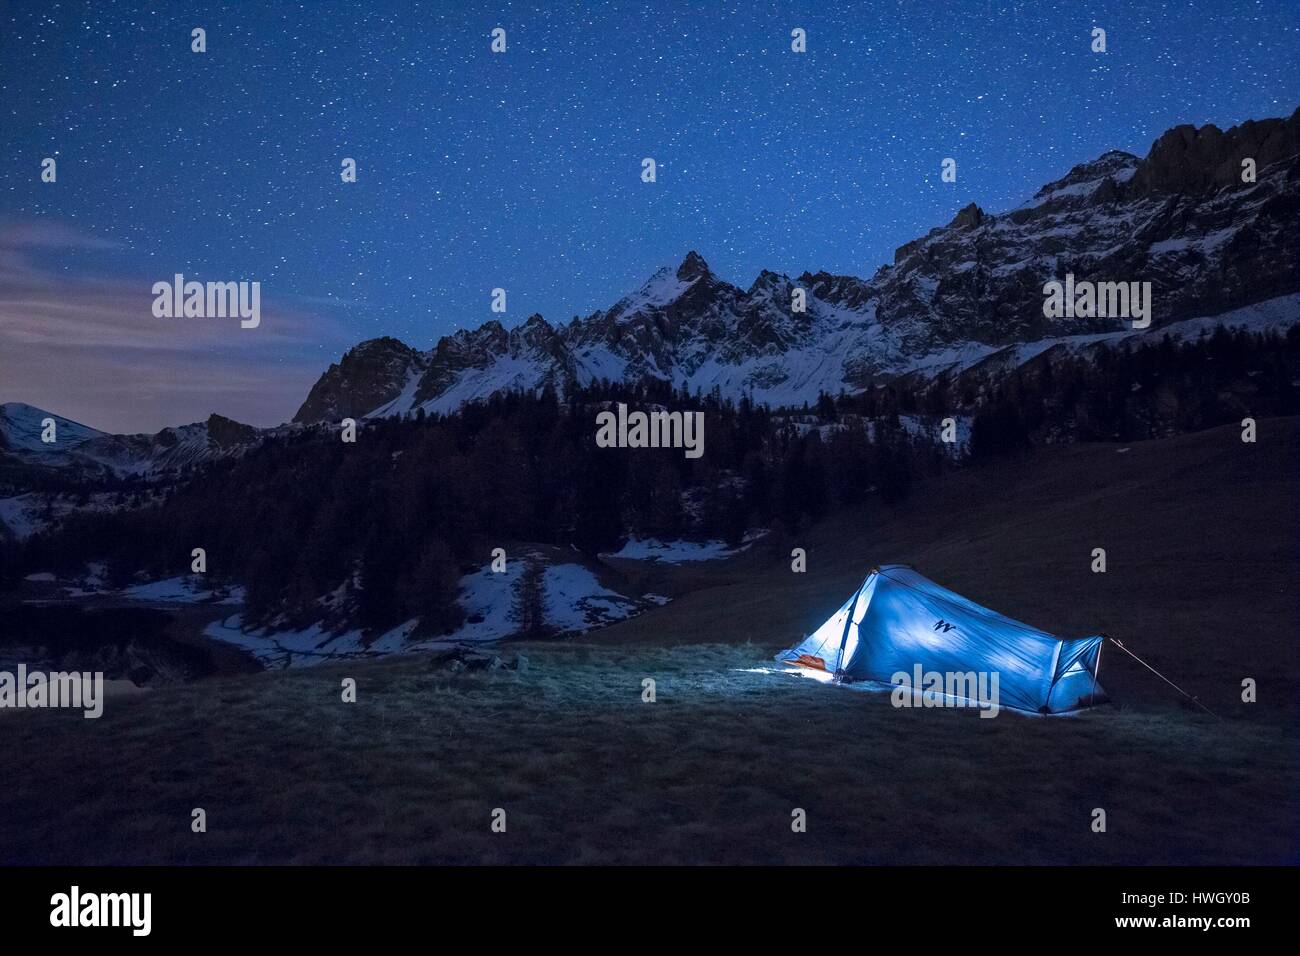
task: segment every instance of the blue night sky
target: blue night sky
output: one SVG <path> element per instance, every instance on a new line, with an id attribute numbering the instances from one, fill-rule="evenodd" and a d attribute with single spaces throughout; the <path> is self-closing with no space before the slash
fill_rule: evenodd
<path id="1" fill-rule="evenodd" d="M 794 4 L 634 3 L 595 5 L 344 3 L 60 3 L 15 1 L 0 8 L 0 284 L 22 285 L 24 295 L 0 294 L 0 401 L 24 400 L 113 429 L 157 428 L 221 411 L 262 425 L 288 418 L 319 371 L 357 340 L 388 333 L 424 349 L 446 333 L 490 319 L 490 289 L 508 289 L 510 326 L 537 312 L 556 322 L 609 306 L 656 270 L 697 248 L 721 277 L 746 286 L 762 268 L 871 275 L 903 243 L 948 220 L 969 201 L 996 212 L 1025 201 L 1040 185 L 1112 147 L 1144 154 L 1157 134 L 1178 123 L 1219 124 L 1290 114 L 1300 100 L 1300 19 L 1295 2 L 1021 3 L 974 0 Z M 266 317 L 260 330 L 158 331 L 148 287 L 178 271 L 198 280 L 260 280 Z M 33 287 L 50 299 L 35 311 L 74 342 L 48 340 L 31 352 Z M 21 365 L 4 359 L 6 326 L 11 341 L 29 343 Z M 43 157 L 58 157 L 58 183 L 39 182 Z M 340 183 L 340 159 L 358 160 L 358 183 Z M 958 160 L 957 184 L 939 182 L 941 159 Z M 190 53 L 190 29 L 206 28 L 208 52 Z M 1092 27 L 1107 30 L 1107 54 L 1089 52 Z M 808 53 L 789 51 L 794 26 L 808 30 Z M 490 30 L 507 29 L 508 52 L 490 53 Z M 658 183 L 640 182 L 641 159 L 658 161 Z M 94 316 L 97 331 L 80 336 L 72 313 Z M 62 374 L 29 370 L 44 355 Z"/>

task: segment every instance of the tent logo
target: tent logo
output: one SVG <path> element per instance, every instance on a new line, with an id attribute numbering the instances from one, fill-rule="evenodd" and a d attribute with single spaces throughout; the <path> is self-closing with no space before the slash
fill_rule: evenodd
<path id="1" fill-rule="evenodd" d="M 948 622 L 941 618 L 935 624 L 933 628 L 934 631 L 938 631 L 942 630 L 943 634 L 952 630 L 956 626 L 953 624 Z"/>

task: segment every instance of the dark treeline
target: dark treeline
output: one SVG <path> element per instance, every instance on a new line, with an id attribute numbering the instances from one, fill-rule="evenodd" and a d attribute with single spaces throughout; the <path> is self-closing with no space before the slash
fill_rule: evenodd
<path id="1" fill-rule="evenodd" d="M 378 629 L 418 616 L 425 630 L 438 633 L 459 623 L 458 578 L 470 566 L 482 566 L 493 548 L 527 541 L 576 547 L 589 555 L 616 548 L 628 534 L 666 538 L 703 535 L 738 542 L 749 527 L 768 526 L 787 532 L 876 491 L 891 500 L 904 495 L 916 475 L 942 467 L 945 455 L 933 444 L 908 438 L 896 416 L 885 416 L 869 428 L 825 426 L 811 413 L 806 421 L 774 416 L 764 407 L 653 387 L 636 389 L 599 385 L 558 399 L 554 392 L 502 394 L 447 416 L 423 416 L 366 423 L 353 443 L 343 443 L 337 430 L 318 426 L 271 437 L 242 457 L 211 463 L 174 488 L 162 502 L 134 510 L 74 513 L 55 530 L 6 549 L 9 578 L 36 569 L 76 575 L 92 560 L 106 563 L 109 585 L 188 573 L 193 547 L 205 548 L 209 577 L 245 585 L 247 621 L 307 624 L 322 617 L 318 598 L 351 581 L 356 602 L 348 622 Z M 612 402 L 704 412 L 704 455 L 688 460 L 681 449 L 614 449 L 595 446 L 596 413 Z"/>
<path id="2" fill-rule="evenodd" d="M 970 418 L 971 431 L 966 460 L 975 461 L 1021 452 L 1043 444 L 1079 441 L 1138 441 L 1197 431 L 1252 418 L 1300 414 L 1300 328 L 1298 324 L 1284 332 L 1218 328 L 1195 339 L 1179 341 L 1158 333 L 1128 339 L 1117 345 L 1100 344 L 1084 350 L 1051 349 L 1009 373 L 982 373 L 978 365 L 963 373 L 914 384 L 906 380 L 853 395 L 821 398 L 816 409 L 822 417 L 850 413 L 870 418 L 881 414 L 923 417 L 933 422 L 950 415 Z"/>
<path id="3" fill-rule="evenodd" d="M 969 453 L 975 460 L 1018 451 L 1049 442 L 1088 441 L 1138 441 L 1197 431 L 1244 420 L 1300 414 L 1300 326 L 1292 326 L 1285 335 L 1272 331 L 1261 333 L 1219 327 L 1195 340 L 1176 342 L 1168 336 L 1060 356 L 1043 356 L 1041 361 L 1029 363 L 978 396 L 969 393 L 958 396 L 958 406 L 975 407 Z M 924 397 L 929 406 L 947 404 L 951 399 L 939 382 L 936 392 Z"/>
<path id="4" fill-rule="evenodd" d="M 418 616 L 424 629 L 435 633 L 459 623 L 459 575 L 486 562 L 492 548 L 527 542 L 575 547 L 588 554 L 615 549 L 624 537 L 718 537 L 735 544 L 750 527 L 772 527 L 775 541 L 839 508 L 855 506 L 874 493 L 889 502 L 905 496 L 916 478 L 942 470 L 955 460 L 938 442 L 941 419 L 964 416 L 970 423 L 968 458 L 976 462 L 1055 441 L 1134 441 L 1262 417 L 1300 413 L 1300 327 L 1286 334 L 1217 331 L 1187 343 L 1146 336 L 1130 344 L 1041 357 L 995 379 L 973 369 L 957 377 L 910 385 L 905 381 L 838 399 L 825 396 L 801 412 L 777 414 L 750 402 L 673 391 L 669 385 L 594 385 L 559 399 L 554 392 L 502 394 L 447 415 L 367 422 L 354 445 L 342 442 L 336 429 L 319 426 L 271 434 L 248 453 L 188 471 L 154 499 L 132 486 L 111 489 L 141 506 L 110 513 L 85 510 L 22 544 L 0 544 L 0 584 L 35 570 L 78 575 L 89 561 L 104 561 L 110 585 L 188 573 L 192 548 L 205 548 L 210 578 L 245 586 L 247 621 L 308 624 L 322 617 L 319 598 L 350 582 L 346 624 L 378 629 Z M 705 412 L 704 455 L 688 460 L 681 449 L 602 449 L 595 446 L 596 413 L 619 400 L 634 408 Z"/>

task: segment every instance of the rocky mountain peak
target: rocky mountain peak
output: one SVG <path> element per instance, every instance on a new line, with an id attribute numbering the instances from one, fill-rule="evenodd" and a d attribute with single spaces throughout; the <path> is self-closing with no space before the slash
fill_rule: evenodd
<path id="1" fill-rule="evenodd" d="M 516 354 L 522 349 L 539 349 L 549 352 L 555 352 L 558 331 L 538 313 L 534 313 L 521 325 L 511 333 L 512 354 Z"/>
<path id="2" fill-rule="evenodd" d="M 361 416 L 393 400 L 401 391 L 414 371 L 423 367 L 426 358 L 419 351 L 392 337 L 382 337 L 362 342 L 346 353 L 339 363 L 331 365 L 316 383 L 294 417 L 294 422 L 309 422 Z"/>
<path id="3" fill-rule="evenodd" d="M 752 296 L 763 294 L 769 294 L 783 289 L 791 285 L 789 277 L 764 268 L 755 279 L 746 294 Z"/>
<path id="4" fill-rule="evenodd" d="M 949 228 L 966 228 L 978 226 L 983 221 L 984 212 L 976 203 L 971 203 L 959 211 L 949 225 Z"/>
<path id="5" fill-rule="evenodd" d="M 1247 121 L 1224 132 L 1211 123 L 1199 128 L 1189 124 L 1175 126 L 1156 139 L 1149 154 L 1141 163 L 1134 178 L 1137 187 L 1150 192 L 1199 194 L 1227 186 L 1241 186 L 1242 160 L 1253 159 L 1258 169 L 1300 153 L 1300 108 L 1288 118 Z"/>
<path id="6" fill-rule="evenodd" d="M 1046 202 L 1062 203 L 1073 200 L 1100 198 L 1095 196 L 1097 190 L 1107 188 L 1107 181 L 1117 184 L 1126 182 L 1131 179 L 1140 162 L 1138 156 L 1119 150 L 1111 150 L 1096 159 L 1076 165 L 1064 176 L 1041 187 L 1034 196 L 1035 204 L 1040 205 Z"/>
<path id="7" fill-rule="evenodd" d="M 690 281 L 709 274 L 710 270 L 704 259 L 696 251 L 690 250 L 676 271 L 677 278 L 683 281 Z"/>
<path id="8" fill-rule="evenodd" d="M 257 439 L 257 429 L 252 426 L 212 413 L 206 421 L 206 429 L 209 440 L 220 448 L 228 448 L 251 442 Z"/>

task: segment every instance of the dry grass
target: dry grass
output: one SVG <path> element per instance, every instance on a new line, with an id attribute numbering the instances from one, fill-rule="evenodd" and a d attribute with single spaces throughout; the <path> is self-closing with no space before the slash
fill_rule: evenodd
<path id="1" fill-rule="evenodd" d="M 9 862 L 306 863 L 556 862 L 1257 863 L 1290 860 L 1295 845 L 1294 796 L 1300 789 L 1294 757 L 1279 728 L 1113 709 L 1061 721 L 1004 714 L 993 721 L 953 710 L 896 711 L 885 698 L 781 675 L 748 672 L 764 655 L 754 646 L 696 645 L 686 651 L 670 648 L 526 647 L 528 671 L 448 677 L 428 670 L 420 658 L 208 682 L 126 700 L 96 723 L 67 714 L 41 714 L 24 723 L 16 752 L 33 757 L 0 799 Z M 341 704 L 337 687 L 344 674 L 359 678 L 359 703 Z M 208 810 L 209 833 L 189 833 L 189 810 L 196 805 Z M 1090 833 L 1091 809 L 1108 810 L 1109 833 Z M 793 807 L 808 811 L 808 833 L 791 833 Z M 494 807 L 507 809 L 507 833 L 489 832 Z M 656 679 L 657 702 L 640 700 L 644 677 Z M 40 744 L 58 739 L 57 753 Z"/>

